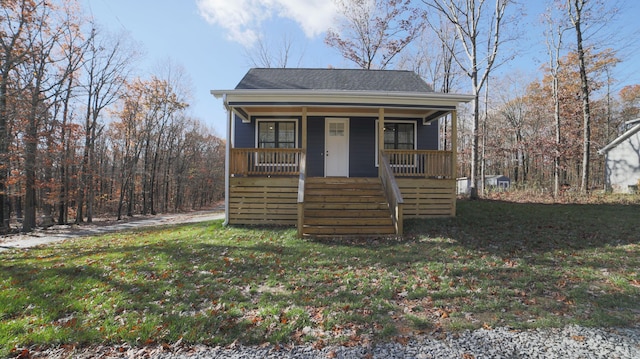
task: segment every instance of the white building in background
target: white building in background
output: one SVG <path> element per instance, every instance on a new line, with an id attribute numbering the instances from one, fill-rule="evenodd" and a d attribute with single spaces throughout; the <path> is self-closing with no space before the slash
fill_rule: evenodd
<path id="1" fill-rule="evenodd" d="M 508 190 L 511 184 L 511 181 L 509 177 L 501 175 L 486 175 L 485 178 L 485 190 L 490 191 L 504 191 Z M 470 178 L 466 177 L 458 177 L 457 180 L 457 195 L 469 195 L 470 191 L 471 183 Z M 481 179 L 478 179 L 479 184 Z"/>
<path id="2" fill-rule="evenodd" d="M 605 157 L 605 183 L 606 189 L 615 193 L 637 193 L 640 182 L 640 118 L 635 120 L 626 122 L 627 125 L 634 125 L 630 129 L 603 148 L 597 152 Z"/>

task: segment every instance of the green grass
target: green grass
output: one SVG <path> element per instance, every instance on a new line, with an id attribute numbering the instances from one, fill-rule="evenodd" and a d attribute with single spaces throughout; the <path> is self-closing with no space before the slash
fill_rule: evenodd
<path id="1" fill-rule="evenodd" d="M 460 201 L 457 218 L 406 221 L 404 240 L 363 239 L 359 240 L 299 240 L 294 229 L 223 228 L 220 221 L 160 228 L 74 240 L 51 246 L 22 251 L 14 250 L 0 253 L 0 356 L 11 355 L 11 350 L 27 346 L 121 344 L 143 345 L 182 342 L 215 345 L 236 342 L 249 344 L 310 342 L 317 346 L 379 340 L 443 330 L 460 330 L 484 327 L 542 328 L 577 324 L 591 326 L 634 326 L 640 319 L 640 233 L 637 228 L 640 211 L 639 205 L 594 204 L 572 205 L 527 204 L 492 201 Z"/>

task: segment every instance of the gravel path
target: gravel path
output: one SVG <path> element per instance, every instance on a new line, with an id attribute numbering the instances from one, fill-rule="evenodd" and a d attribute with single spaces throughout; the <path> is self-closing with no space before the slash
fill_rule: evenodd
<path id="1" fill-rule="evenodd" d="M 362 347 L 327 347 L 320 349 L 315 349 L 310 346 L 264 346 L 260 347 L 234 346 L 225 348 L 200 346 L 188 347 L 180 345 L 138 348 L 114 347 L 97 347 L 80 350 L 60 348 L 29 352 L 32 358 L 44 357 L 49 358 L 133 358 L 180 359 L 228 358 L 232 359 L 257 358 L 296 358 L 305 359 L 338 358 L 350 359 L 363 358 L 367 359 L 378 358 L 382 359 L 405 358 L 421 359 L 438 358 L 456 358 L 469 359 L 492 358 L 580 358 L 635 359 L 640 358 L 640 328 L 599 329 L 570 326 L 562 329 L 541 329 L 526 331 L 511 330 L 504 328 L 488 330 L 483 329 L 472 331 L 415 338 L 404 344 L 391 343 Z"/>
<path id="2" fill-rule="evenodd" d="M 173 224 L 198 222 L 222 219 L 224 219 L 224 207 L 218 207 L 211 210 L 185 213 L 171 214 L 164 214 L 152 216 L 143 216 L 130 218 L 122 221 L 102 221 L 98 220 L 91 224 L 54 226 L 47 229 L 37 229 L 32 232 L 23 234 L 11 235 L 0 238 L 0 251 L 12 249 L 23 249 L 57 242 L 72 238 L 91 236 L 145 227 Z"/>

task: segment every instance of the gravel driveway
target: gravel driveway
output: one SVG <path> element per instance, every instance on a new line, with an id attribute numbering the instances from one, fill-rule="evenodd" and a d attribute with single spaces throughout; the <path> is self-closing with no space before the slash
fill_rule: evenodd
<path id="1" fill-rule="evenodd" d="M 45 229 L 37 229 L 32 232 L 23 234 L 10 235 L 0 238 L 0 251 L 5 251 L 11 249 L 23 249 L 57 242 L 72 238 L 91 236 L 139 228 L 171 224 L 190 223 L 214 220 L 224 219 L 224 207 L 217 207 L 211 210 L 173 214 L 163 214 L 152 216 L 142 216 L 130 218 L 122 221 L 108 220 L 95 220 L 93 224 L 71 225 L 58 225 Z"/>
<path id="2" fill-rule="evenodd" d="M 402 343 L 395 342 L 353 347 L 330 346 L 322 348 L 314 348 L 310 345 L 294 346 L 252 346 L 232 345 L 227 347 L 185 346 L 178 343 L 172 345 L 139 347 L 121 346 L 101 346 L 79 349 L 64 347 L 30 350 L 28 354 L 33 358 L 42 358 L 59 359 L 72 357 L 77 359 L 100 358 L 107 359 L 124 358 L 181 359 L 206 359 L 213 358 L 246 359 L 255 358 L 278 359 L 324 359 L 328 358 L 345 359 L 398 359 L 405 358 L 418 359 L 459 358 L 463 359 L 498 358 L 604 358 L 635 359 L 640 358 L 640 328 L 599 329 L 576 326 L 569 326 L 561 329 L 541 329 L 525 331 L 498 328 L 489 330 L 483 329 L 458 333 L 445 333 L 416 337 Z"/>

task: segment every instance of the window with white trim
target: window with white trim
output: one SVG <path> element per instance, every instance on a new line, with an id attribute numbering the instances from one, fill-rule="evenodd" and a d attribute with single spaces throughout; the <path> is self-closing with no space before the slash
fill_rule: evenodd
<path id="1" fill-rule="evenodd" d="M 295 148 L 297 143 L 297 133 L 296 128 L 297 122 L 293 120 L 258 120 L 257 125 L 258 129 L 257 134 L 257 148 Z"/>
<path id="2" fill-rule="evenodd" d="M 402 123 L 396 122 L 394 123 L 385 123 L 384 128 L 384 149 L 411 150 L 415 149 L 415 123 Z"/>
<path id="3" fill-rule="evenodd" d="M 384 124 L 384 149 L 393 150 L 415 150 L 417 137 L 416 130 L 416 121 L 386 120 Z M 398 164 L 396 160 L 392 157 L 390 159 L 390 165 L 414 165 L 414 158 L 412 156 L 404 159 L 402 164 Z M 378 140 L 376 140 L 376 166 L 379 163 L 378 158 Z M 378 121 L 376 121 L 376 138 L 378 138 Z"/>
<path id="4" fill-rule="evenodd" d="M 290 149 L 297 148 L 298 141 L 297 120 L 293 119 L 256 119 L 256 148 L 267 149 Z M 277 152 L 265 152 L 257 154 L 256 161 L 256 165 L 275 165 L 279 167 L 287 167 L 297 165 L 297 155 L 293 153 L 283 153 Z"/>

